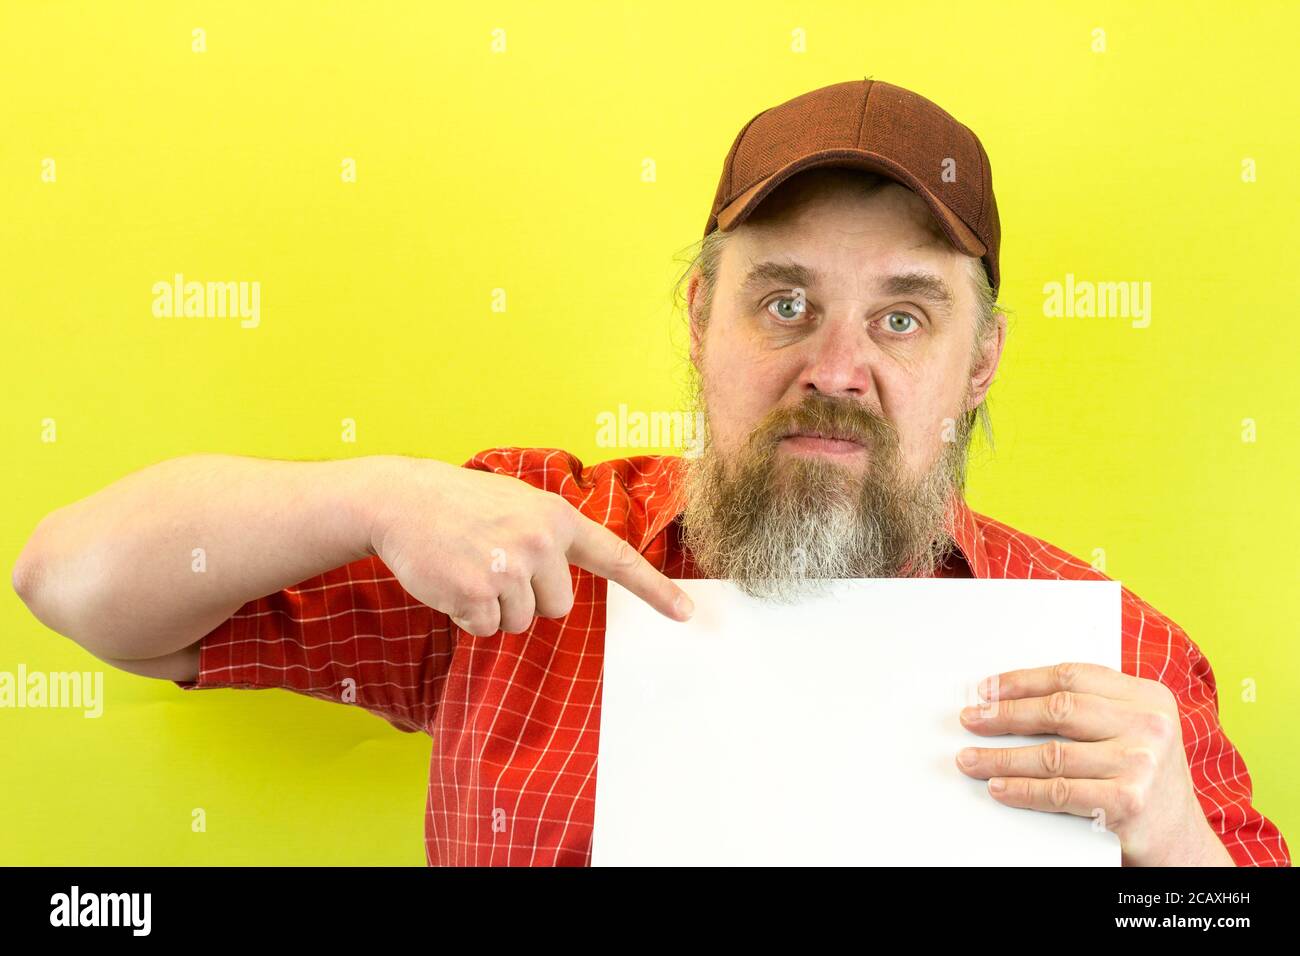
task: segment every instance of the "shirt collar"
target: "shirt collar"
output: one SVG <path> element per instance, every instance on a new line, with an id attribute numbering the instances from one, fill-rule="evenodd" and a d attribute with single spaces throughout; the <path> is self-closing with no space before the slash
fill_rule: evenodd
<path id="1" fill-rule="evenodd" d="M 638 550 L 642 551 L 685 509 L 686 491 L 684 478 L 685 460 L 679 456 L 661 456 L 659 473 L 646 476 L 652 488 L 646 499 L 646 534 Z M 991 576 L 988 557 L 975 515 L 959 493 L 952 500 L 944 522 L 974 578 L 987 578 Z"/>

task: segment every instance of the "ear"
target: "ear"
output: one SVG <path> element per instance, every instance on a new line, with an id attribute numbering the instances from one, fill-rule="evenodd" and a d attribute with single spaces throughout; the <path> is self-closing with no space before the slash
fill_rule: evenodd
<path id="1" fill-rule="evenodd" d="M 1000 311 L 995 314 L 996 329 L 983 346 L 972 367 L 967 411 L 977 407 L 993 383 L 1002 353 L 1006 334 L 1006 316 Z"/>
<path id="2" fill-rule="evenodd" d="M 697 270 L 689 279 L 687 290 L 687 308 L 689 320 L 691 345 L 690 350 L 691 361 L 698 370 L 700 367 L 700 351 L 704 332 L 700 314 L 700 307 L 701 277 Z"/>

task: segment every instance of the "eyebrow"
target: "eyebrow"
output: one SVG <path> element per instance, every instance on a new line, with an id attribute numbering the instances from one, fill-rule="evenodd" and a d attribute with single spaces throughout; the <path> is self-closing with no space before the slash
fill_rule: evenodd
<path id="1" fill-rule="evenodd" d="M 955 304 L 955 296 L 947 282 L 937 274 L 918 270 L 889 275 L 878 281 L 877 286 L 882 294 L 893 296 L 907 296 L 920 298 L 950 312 Z M 811 289 L 821 278 L 821 273 L 797 262 L 771 260 L 756 263 L 748 270 L 737 291 L 743 296 L 769 285 L 780 285 Z"/>

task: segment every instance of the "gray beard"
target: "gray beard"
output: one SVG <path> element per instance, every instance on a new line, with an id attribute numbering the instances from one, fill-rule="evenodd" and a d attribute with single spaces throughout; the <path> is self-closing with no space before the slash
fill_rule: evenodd
<path id="1" fill-rule="evenodd" d="M 686 506 L 682 518 L 682 539 L 704 577 L 728 579 L 749 595 L 769 602 L 792 603 L 825 591 L 832 578 L 931 577 L 956 546 L 945 521 L 953 497 L 962 494 L 971 428 L 967 421 L 958 418 L 956 440 L 945 442 L 938 458 L 921 480 L 909 480 L 903 468 L 896 432 L 891 424 L 846 401 L 821 400 L 803 403 L 794 419 L 788 412 L 764 419 L 732 462 L 723 459 L 710 439 L 707 424 L 695 455 L 685 457 Z M 813 426 L 851 423 L 867 440 L 869 461 L 862 474 L 828 459 L 790 455 L 776 447 L 780 437 L 794 421 Z"/>

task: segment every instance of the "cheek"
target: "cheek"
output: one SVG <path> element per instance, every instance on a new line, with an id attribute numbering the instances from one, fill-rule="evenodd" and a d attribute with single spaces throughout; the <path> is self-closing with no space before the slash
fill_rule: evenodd
<path id="1" fill-rule="evenodd" d="M 733 355 L 726 361 L 705 360 L 705 391 L 713 438 L 720 448 L 729 451 L 739 448 L 765 417 L 781 403 L 782 394 L 780 371 L 757 357 Z"/>
<path id="2" fill-rule="evenodd" d="M 948 399 L 951 382 L 938 378 L 925 380 L 903 375 L 888 381 L 878 378 L 884 412 L 899 432 L 900 454 L 913 471 L 922 468 L 931 460 L 942 443 L 944 425 L 943 419 L 952 415 Z"/>
<path id="3" fill-rule="evenodd" d="M 900 448 L 899 453 L 906 464 L 913 469 L 920 463 L 928 452 L 927 443 L 930 437 L 929 429 L 925 426 L 926 416 L 912 405 L 903 415 L 889 415 L 899 433 Z"/>
<path id="4" fill-rule="evenodd" d="M 910 389 L 900 404 L 897 400 L 902 391 L 894 393 L 897 415 L 890 414 L 900 431 L 901 453 L 914 474 L 930 467 L 942 451 L 945 435 L 951 435 L 957 421 L 964 411 L 964 401 L 969 385 L 967 367 L 959 361 L 944 368 L 935 368 L 932 375 L 924 381 L 910 383 Z"/>

